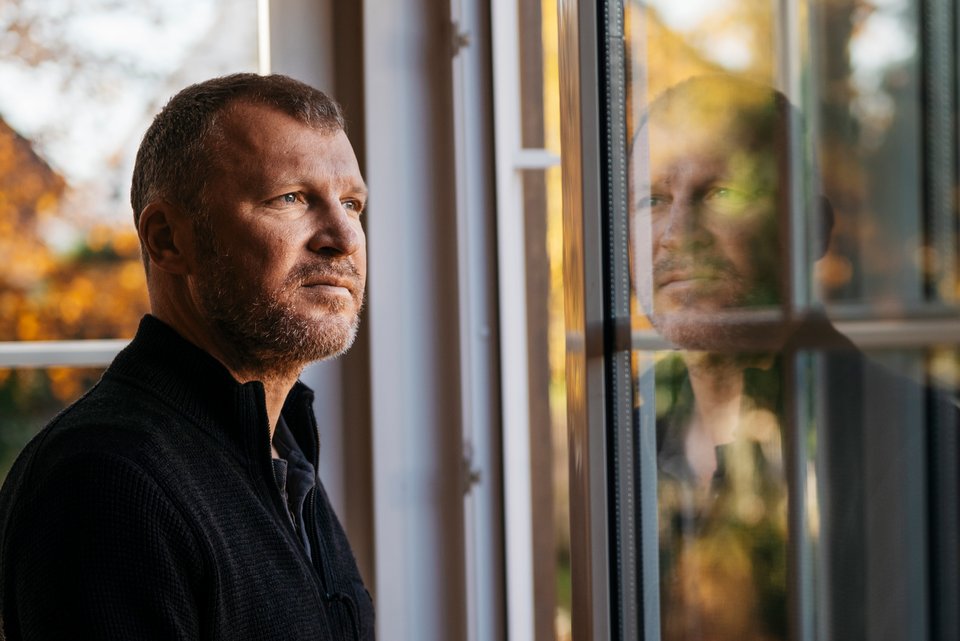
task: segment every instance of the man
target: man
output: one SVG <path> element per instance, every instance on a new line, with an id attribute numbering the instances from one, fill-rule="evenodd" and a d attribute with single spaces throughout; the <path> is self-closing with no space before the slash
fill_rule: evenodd
<path id="1" fill-rule="evenodd" d="M 131 344 L 119 354 L 96 387 L 51 422 L 20 456 L 0 494 L 0 558 L 3 631 L 7 639 L 252 639 L 374 639 L 373 610 L 346 539 L 317 475 L 318 440 L 310 390 L 296 379 L 306 364 L 343 353 L 354 339 L 365 286 L 365 238 L 360 219 L 367 193 L 337 105 L 321 92 L 284 76 L 235 75 L 192 85 L 172 98 L 145 134 L 135 164 L 131 198 L 145 263 L 151 309 Z"/>
<path id="2" fill-rule="evenodd" d="M 851 345 L 824 321 L 804 317 L 790 310 L 789 219 L 790 177 L 789 130 L 790 107 L 781 93 L 728 75 L 693 78 L 667 91 L 650 105 L 639 128 L 630 157 L 632 262 L 639 303 L 656 329 L 682 351 L 661 360 L 656 368 L 662 630 L 664 639 L 788 639 L 788 508 L 796 516 L 803 506 L 788 506 L 787 469 L 791 463 L 782 446 L 793 429 L 792 373 L 804 357 L 821 364 L 824 417 L 818 432 L 828 465 L 823 532 L 831 538 L 829 579 L 832 597 L 846 609 L 830 625 L 835 638 L 863 639 L 864 579 L 863 536 L 858 514 L 863 502 L 860 455 L 862 424 L 858 402 L 862 365 Z M 832 215 L 826 202 L 820 199 L 817 210 L 821 235 L 828 238 Z M 815 259 L 824 247 L 811 251 Z"/>

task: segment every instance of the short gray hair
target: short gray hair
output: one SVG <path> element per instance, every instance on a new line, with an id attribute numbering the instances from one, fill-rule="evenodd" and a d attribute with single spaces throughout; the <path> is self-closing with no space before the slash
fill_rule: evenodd
<path id="1" fill-rule="evenodd" d="M 215 78 L 189 86 L 173 96 L 156 117 L 145 134 L 136 157 L 131 188 L 131 202 L 136 226 L 144 207 L 161 197 L 188 209 L 196 216 L 202 208 L 202 193 L 211 165 L 211 155 L 216 147 L 219 117 L 232 105 L 239 103 L 259 105 L 275 109 L 319 130 L 345 131 L 345 122 L 340 106 L 324 93 L 306 84 L 286 76 L 277 74 L 263 76 L 250 73 L 241 73 Z"/>

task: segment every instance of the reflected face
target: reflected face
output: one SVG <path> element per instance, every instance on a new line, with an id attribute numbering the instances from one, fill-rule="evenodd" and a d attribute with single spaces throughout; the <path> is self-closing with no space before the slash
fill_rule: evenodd
<path id="1" fill-rule="evenodd" d="M 190 286 L 198 306 L 244 366 L 264 371 L 301 367 L 308 362 L 337 355 L 349 347 L 355 336 L 364 293 L 366 269 L 365 237 L 360 218 L 367 192 L 352 148 L 343 131 L 319 131 L 273 109 L 241 103 L 229 109 L 220 122 L 222 133 L 203 195 L 206 210 L 196 223 L 197 269 Z"/>
<path id="2" fill-rule="evenodd" d="M 735 98 L 719 111 L 690 97 L 682 97 L 656 105 L 638 137 L 631 160 L 631 227 L 634 280 L 642 306 L 661 335 L 679 346 L 694 349 L 709 348 L 732 331 L 727 313 L 777 305 L 780 301 L 780 263 L 778 166 L 774 141 L 752 133 L 750 118 L 737 111 Z"/>

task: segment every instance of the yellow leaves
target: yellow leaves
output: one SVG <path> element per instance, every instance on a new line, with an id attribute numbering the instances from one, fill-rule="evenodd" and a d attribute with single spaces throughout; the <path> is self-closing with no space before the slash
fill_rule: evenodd
<path id="1" fill-rule="evenodd" d="M 817 280 L 824 288 L 828 290 L 840 288 L 848 283 L 852 277 L 853 273 L 852 265 L 849 259 L 834 252 L 829 252 L 815 264 L 815 275 Z"/>
<path id="2" fill-rule="evenodd" d="M 83 390 L 84 384 L 83 377 L 83 372 L 79 371 L 74 368 L 58 367 L 52 367 L 47 370 L 47 374 L 50 384 L 51 391 L 58 400 L 65 403 L 73 400 L 78 397 Z"/>
<path id="3" fill-rule="evenodd" d="M 140 245 L 138 234 L 132 229 L 132 224 L 130 229 L 118 230 L 114 228 L 111 242 L 115 252 L 120 256 L 138 258 Z"/>
<path id="4" fill-rule="evenodd" d="M 51 416 L 61 407 L 73 401 L 96 381 L 102 373 L 102 369 L 93 368 L 52 367 L 47 369 L 24 368 L 0 368 L 0 388 L 8 400 L 16 410 L 37 418 L 44 415 Z"/>
<path id="5" fill-rule="evenodd" d="M 97 294 L 97 289 L 92 280 L 84 276 L 78 276 L 68 283 L 65 289 L 60 292 L 58 310 L 61 316 L 60 320 L 67 326 L 76 326 L 82 317 L 86 315 L 94 304 Z"/>
<path id="6" fill-rule="evenodd" d="M 42 340 L 131 337 L 140 318 L 148 309 L 143 269 L 138 253 L 128 258 L 99 261 L 77 261 L 71 258 L 54 256 L 47 252 L 36 253 L 37 247 L 9 248 L 15 259 L 0 269 L 0 340 Z"/>
<path id="7" fill-rule="evenodd" d="M 20 315 L 17 321 L 17 334 L 16 338 L 20 340 L 35 340 L 39 339 L 41 325 L 38 317 L 32 313 L 26 313 Z"/>
<path id="8" fill-rule="evenodd" d="M 62 319 L 66 324 L 75 324 L 80 318 L 84 311 L 84 306 L 82 301 L 75 296 L 64 296 L 59 303 L 59 312 Z"/>
<path id="9" fill-rule="evenodd" d="M 92 228 L 87 234 L 86 243 L 89 249 L 93 252 L 101 252 L 111 244 L 112 229 L 106 226 L 100 225 Z"/>
<path id="10" fill-rule="evenodd" d="M 124 258 L 139 258 L 139 239 L 131 224 L 129 227 L 119 228 L 115 225 L 98 225 L 91 228 L 86 234 L 86 246 L 92 253 L 110 252 Z"/>
<path id="11" fill-rule="evenodd" d="M 675 567 L 674 580 L 663 586 L 669 595 L 667 599 L 668 606 L 663 614 L 663 628 L 665 638 L 709 638 L 717 641 L 758 639 L 761 632 L 757 612 L 759 601 L 752 573 L 751 559 L 744 548 L 743 542 L 730 537 L 717 537 L 693 541 L 680 554 Z M 705 630 L 709 630 L 709 636 L 701 637 Z"/>
<path id="12" fill-rule="evenodd" d="M 58 195 L 54 192 L 49 190 L 42 193 L 38 198 L 36 202 L 36 209 L 39 214 L 46 213 L 55 209 L 59 201 Z"/>
<path id="13" fill-rule="evenodd" d="M 146 290 L 145 274 L 143 266 L 141 262 L 129 262 L 122 267 L 119 274 L 119 283 L 122 288 L 129 292 L 133 291 L 142 292 Z"/>

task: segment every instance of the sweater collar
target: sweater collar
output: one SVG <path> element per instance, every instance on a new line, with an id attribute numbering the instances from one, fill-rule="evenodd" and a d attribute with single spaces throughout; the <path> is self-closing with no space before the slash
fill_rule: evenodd
<path id="1" fill-rule="evenodd" d="M 262 455 L 269 459 L 270 446 L 264 387 L 260 381 L 239 383 L 218 360 L 181 336 L 172 328 L 152 315 L 145 315 L 142 320 L 133 341 L 118 354 L 105 375 L 125 378 L 155 397 L 162 399 L 202 427 L 226 433 L 240 443 L 250 456 L 259 459 Z M 298 381 L 291 390 L 285 402 L 283 411 L 305 454 L 317 464 L 318 452 L 312 408 L 313 391 Z"/>

